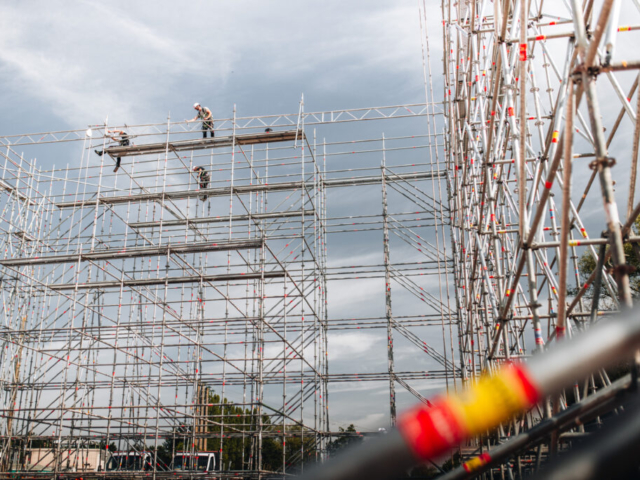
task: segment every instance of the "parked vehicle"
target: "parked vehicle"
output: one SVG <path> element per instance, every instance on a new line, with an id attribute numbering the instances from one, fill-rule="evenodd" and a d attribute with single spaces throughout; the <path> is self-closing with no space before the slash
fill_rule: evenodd
<path id="1" fill-rule="evenodd" d="M 146 472 L 154 470 L 154 452 L 125 452 L 123 451 L 119 452 L 113 452 L 106 466 L 106 472 Z M 159 471 L 166 471 L 167 467 L 159 462 L 158 462 L 156 470 Z"/>
<path id="2" fill-rule="evenodd" d="M 173 470 L 178 471 L 196 473 L 210 473 L 217 470 L 216 453 L 214 452 L 208 452 L 203 452 L 192 453 L 184 452 L 176 454 L 173 459 Z"/>
<path id="3" fill-rule="evenodd" d="M 32 448 L 26 450 L 24 460 L 24 470 L 30 472 L 51 472 L 55 470 L 56 466 L 56 459 L 58 462 L 58 468 L 60 472 L 76 472 L 80 473 L 99 472 L 104 471 L 107 457 L 107 451 L 97 448 L 62 447 L 63 448 Z M 21 469 L 17 465 L 16 470 Z"/>

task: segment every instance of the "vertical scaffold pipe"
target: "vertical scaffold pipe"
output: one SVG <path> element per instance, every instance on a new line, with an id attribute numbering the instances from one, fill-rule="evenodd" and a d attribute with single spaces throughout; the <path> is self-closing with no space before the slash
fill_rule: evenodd
<path id="1" fill-rule="evenodd" d="M 382 163 L 381 174 L 383 221 L 383 241 L 384 255 L 385 277 L 385 298 L 386 312 L 387 332 L 388 364 L 389 382 L 390 420 L 391 426 L 396 426 L 396 408 L 395 385 L 394 360 L 393 343 L 393 318 L 391 298 L 391 281 L 388 218 L 388 205 L 386 183 L 386 165 L 385 138 L 383 133 L 382 140 Z"/>

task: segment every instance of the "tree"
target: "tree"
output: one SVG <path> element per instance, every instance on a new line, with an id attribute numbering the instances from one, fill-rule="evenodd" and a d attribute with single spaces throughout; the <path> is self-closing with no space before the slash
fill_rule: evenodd
<path id="1" fill-rule="evenodd" d="M 634 298 L 640 296 L 640 257 L 632 244 L 626 243 L 624 246 L 624 251 L 626 264 L 636 269 L 629 274 L 630 280 L 630 288 Z M 584 284 L 597 267 L 597 260 L 589 249 L 579 259 L 578 264 L 581 280 Z M 611 296 L 603 284 L 599 293 L 602 309 L 612 309 Z M 583 297 L 588 298 L 593 298 L 595 291 L 591 284 Z M 634 221 L 633 228 L 636 231 L 640 231 L 640 217 Z M 605 269 L 609 269 L 614 266 L 610 258 L 604 265 Z M 575 295 L 579 289 L 569 289 L 568 293 Z M 609 252 L 609 246 L 607 245 L 605 252 Z"/>
<path id="2" fill-rule="evenodd" d="M 222 470 L 249 470 L 258 468 L 256 455 L 258 438 L 253 432 L 257 429 L 258 420 L 262 425 L 262 470 L 278 472 L 283 470 L 283 449 L 286 454 L 287 471 L 294 471 L 300 464 L 315 463 L 317 453 L 314 434 L 305 428 L 295 424 L 286 424 L 286 438 L 283 446 L 282 424 L 272 424 L 269 415 L 258 415 L 257 408 L 253 410 L 236 405 L 215 392 L 210 392 L 206 416 L 206 431 L 213 434 L 218 438 L 207 438 L 206 451 L 220 452 L 222 448 L 222 458 L 216 457 Z M 165 439 L 158 447 L 158 459 L 169 465 L 177 452 L 190 451 L 192 447 L 193 425 L 180 425 L 174 429 L 174 436 Z M 146 446 L 147 451 L 154 449 Z"/>
<path id="3" fill-rule="evenodd" d="M 363 436 L 359 434 L 356 430 L 354 425 L 350 424 L 346 429 L 339 427 L 339 431 L 347 435 L 340 435 L 337 439 L 333 440 L 328 444 L 327 449 L 330 455 L 334 455 L 341 450 L 348 447 L 360 444 L 363 440 Z"/>

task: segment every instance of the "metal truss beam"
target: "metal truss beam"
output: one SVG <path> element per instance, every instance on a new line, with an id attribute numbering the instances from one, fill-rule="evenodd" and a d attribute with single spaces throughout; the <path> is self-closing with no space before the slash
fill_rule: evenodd
<path id="1" fill-rule="evenodd" d="M 286 276 L 286 272 L 281 271 L 274 272 L 235 274 L 205 275 L 143 279 L 137 279 L 117 281 L 110 281 L 83 283 L 55 284 L 50 284 L 46 287 L 56 291 L 71 290 L 82 290 L 137 287 L 161 285 L 194 283 L 205 282 L 230 282 L 240 280 L 253 280 L 282 278 Z"/>
<path id="2" fill-rule="evenodd" d="M 295 190 L 314 187 L 313 182 L 282 182 L 284 183 L 263 184 L 213 188 L 196 190 L 170 191 L 162 193 L 147 193 L 124 196 L 102 197 L 98 200 L 92 199 L 56 203 L 56 207 L 61 209 L 68 208 L 95 207 L 96 203 L 113 205 L 149 201 L 160 201 L 164 199 L 178 200 L 206 195 L 210 197 L 246 194 L 258 192 L 269 192 Z M 324 186 L 329 188 L 379 184 L 381 180 L 381 176 L 365 176 L 359 177 L 333 179 L 324 181 Z M 444 172 L 424 172 L 405 174 L 397 174 L 387 177 L 387 182 L 414 180 L 425 180 L 444 176 Z"/>
<path id="3" fill-rule="evenodd" d="M 216 243 L 206 242 L 183 244 L 169 244 L 161 246 L 136 247 L 130 248 L 125 247 L 119 250 L 96 250 L 92 252 L 62 255 L 54 255 L 39 257 L 0 260 L 0 265 L 11 267 L 30 265 L 40 265 L 89 261 L 112 260 L 151 256 L 163 256 L 173 254 L 180 254 L 260 248 L 262 244 L 262 240 L 253 240 L 240 240 Z"/>

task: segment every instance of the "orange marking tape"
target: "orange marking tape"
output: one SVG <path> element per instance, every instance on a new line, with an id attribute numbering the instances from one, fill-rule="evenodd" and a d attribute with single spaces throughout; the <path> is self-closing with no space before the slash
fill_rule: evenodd
<path id="1" fill-rule="evenodd" d="M 403 414 L 398 420 L 399 430 L 414 454 L 419 459 L 428 459 L 437 457 L 456 445 L 465 438 L 482 433 L 497 426 L 517 413 L 534 405 L 540 398 L 539 390 L 530 380 L 525 366 L 515 364 L 502 369 L 498 374 L 481 378 L 478 383 L 460 395 L 435 399 L 430 408 L 424 405 L 420 405 Z"/>
<path id="2" fill-rule="evenodd" d="M 520 61 L 526 61 L 527 59 L 527 44 L 525 43 L 519 45 L 519 55 Z"/>

